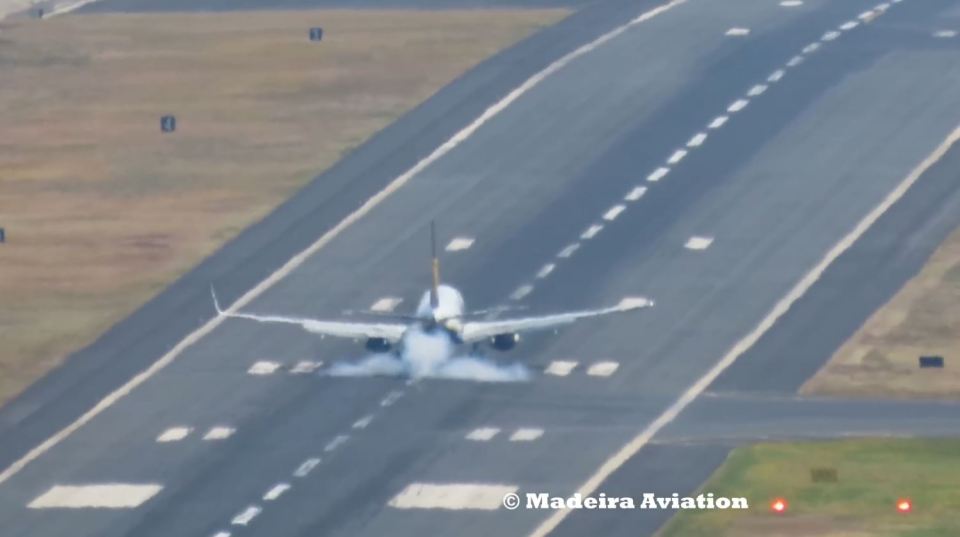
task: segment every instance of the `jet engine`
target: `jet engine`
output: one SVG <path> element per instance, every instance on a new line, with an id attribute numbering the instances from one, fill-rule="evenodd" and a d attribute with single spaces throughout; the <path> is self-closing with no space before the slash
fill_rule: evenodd
<path id="1" fill-rule="evenodd" d="M 495 349 L 499 351 L 506 351 L 513 348 L 519 340 L 519 334 L 513 333 L 506 334 L 500 334 L 492 337 L 489 344 Z"/>

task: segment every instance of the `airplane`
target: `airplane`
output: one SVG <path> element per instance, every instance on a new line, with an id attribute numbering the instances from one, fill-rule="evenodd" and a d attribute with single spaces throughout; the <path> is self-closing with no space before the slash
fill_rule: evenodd
<path id="1" fill-rule="evenodd" d="M 440 283 L 439 259 L 437 255 L 435 226 L 432 221 L 430 228 L 432 256 L 432 286 L 422 295 L 414 314 L 408 315 L 369 311 L 364 313 L 384 318 L 384 322 L 371 322 L 337 321 L 223 310 L 218 302 L 215 291 L 211 288 L 214 305 L 219 316 L 251 320 L 263 323 L 277 323 L 298 325 L 309 332 L 327 336 L 357 340 L 366 339 L 366 349 L 376 352 L 394 352 L 398 357 L 402 354 L 405 341 L 415 332 L 430 334 L 445 334 L 455 345 L 471 345 L 475 352 L 484 341 L 497 351 L 507 351 L 514 347 L 524 332 L 552 329 L 584 319 L 622 313 L 654 306 L 654 301 L 645 297 L 626 297 L 616 305 L 603 308 L 521 318 L 485 320 L 470 320 L 484 315 L 484 311 L 466 312 L 463 295 L 454 287 Z"/>

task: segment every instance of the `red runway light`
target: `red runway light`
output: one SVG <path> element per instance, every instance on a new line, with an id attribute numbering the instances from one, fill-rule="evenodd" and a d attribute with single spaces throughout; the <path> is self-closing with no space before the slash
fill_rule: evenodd
<path id="1" fill-rule="evenodd" d="M 912 511 L 912 504 L 910 500 L 906 499 L 901 499 L 897 501 L 896 507 L 899 512 L 903 513 L 907 513 Z"/>
<path id="2" fill-rule="evenodd" d="M 787 509 L 787 501 L 781 498 L 776 498 L 771 504 L 771 510 L 776 513 L 784 513 Z"/>

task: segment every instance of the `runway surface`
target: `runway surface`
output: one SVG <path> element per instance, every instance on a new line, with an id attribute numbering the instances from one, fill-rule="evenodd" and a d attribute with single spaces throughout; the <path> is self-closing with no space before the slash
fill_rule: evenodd
<path id="1" fill-rule="evenodd" d="M 64 368 L 3 411 L 0 458 L 9 468 L 0 477 L 0 514 L 6 535 L 210 535 L 525 535 L 554 529 L 551 535 L 650 535 L 670 512 L 575 513 L 565 518 L 535 510 L 401 508 L 409 485 L 481 483 L 567 496 L 600 476 L 599 491 L 690 493 L 720 464 L 732 446 L 762 438 L 809 438 L 831 433 L 952 435 L 959 428 L 951 405 L 797 400 L 791 394 L 843 338 L 913 273 L 960 218 L 956 150 L 950 151 L 826 269 L 811 289 L 707 390 L 691 392 L 741 338 L 752 331 L 823 257 L 891 194 L 960 125 L 960 41 L 937 33 L 960 24 L 956 6 L 947 0 L 842 3 L 809 0 L 792 7 L 765 1 L 729 3 L 688 0 L 635 20 L 657 4 L 606 3 L 592 6 L 479 68 L 380 135 Z M 454 138 L 444 153 L 254 297 L 244 309 L 319 317 L 368 306 L 383 297 L 403 298 L 397 310 L 409 309 L 428 282 L 426 229 L 431 218 L 439 222 L 442 245 L 459 236 L 476 239 L 469 248 L 443 255 L 444 279 L 462 289 L 471 308 L 520 303 L 533 313 L 614 303 L 624 296 L 646 294 L 658 300 L 654 309 L 529 339 L 500 362 L 522 361 L 534 371 L 531 382 L 502 384 L 384 378 L 330 378 L 319 374 L 332 363 L 364 355 L 359 346 L 316 339 L 298 329 L 229 321 L 211 327 L 133 388 L 42 449 L 30 450 L 166 352 L 210 315 L 206 283 L 214 281 L 224 303 L 237 298 L 478 116 L 484 122 Z M 38 502 L 54 485 L 119 483 L 152 485 L 155 495 L 128 509 L 48 509 Z M 635 23 L 549 68 L 567 52 L 632 19 Z M 479 114 L 517 86 L 521 91 L 487 117 Z M 633 458 L 597 473 L 624 446 Z M 639 433 L 664 423 L 650 443 L 637 443 Z M 523 80 L 546 67 L 546 74 L 523 86 Z"/>

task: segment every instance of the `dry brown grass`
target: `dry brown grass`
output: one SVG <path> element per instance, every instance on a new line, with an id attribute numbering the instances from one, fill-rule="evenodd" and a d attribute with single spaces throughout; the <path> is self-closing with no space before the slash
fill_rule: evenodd
<path id="1" fill-rule="evenodd" d="M 801 392 L 813 394 L 949 398 L 960 397 L 960 231 L 955 231 L 931 258 L 921 272 L 870 318 L 860 330 L 836 352 L 828 364 L 803 386 Z M 942 355 L 945 359 L 945 369 L 918 369 L 918 357 L 922 355 Z"/>
<path id="2" fill-rule="evenodd" d="M 39 22 L 22 20 L 6 25 L 0 41 L 0 111 L 0 225 L 7 227 L 8 241 L 0 251 L 0 402 L 10 397 L 142 303 L 237 232 L 260 217 L 343 154 L 482 59 L 540 27 L 564 17 L 566 11 L 335 11 L 71 16 Z M 163 136 L 159 131 L 159 116 L 176 112 L 179 132 Z M 323 44 L 311 44 L 305 36 L 311 24 L 325 27 Z"/>

